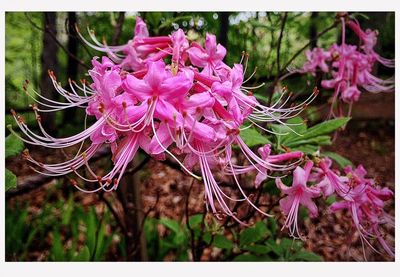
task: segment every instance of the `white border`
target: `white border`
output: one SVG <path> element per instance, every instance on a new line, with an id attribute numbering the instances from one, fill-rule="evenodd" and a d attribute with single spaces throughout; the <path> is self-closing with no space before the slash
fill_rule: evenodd
<path id="1" fill-rule="evenodd" d="M 207 274 L 211 276 L 244 276 L 248 275 L 269 276 L 317 276 L 321 277 L 332 276 L 398 276 L 400 272 L 399 259 L 399 239 L 396 240 L 396 262 L 386 263 L 370 262 L 366 263 L 340 262 L 330 263 L 326 262 L 320 263 L 235 263 L 231 262 L 221 263 L 170 263 L 166 262 L 156 263 L 47 263 L 33 262 L 15 263 L 5 262 L 4 235 L 4 182 L 1 182 L 0 189 L 1 196 L 0 233 L 0 272 L 1 276 L 94 276 L 114 276 L 122 274 L 137 276 L 195 276 Z M 260 0 L 232 1 L 204 0 L 199 1 L 181 0 L 132 0 L 128 1 L 114 0 L 105 2 L 86 0 L 53 1 L 45 0 L 3 0 L 1 4 L 0 19 L 0 40 L 2 59 L 0 67 L 0 75 L 5 76 L 4 53 L 5 55 L 5 20 L 4 11 L 133 11 L 395 11 L 395 31 L 400 30 L 400 0 L 380 0 L 376 1 L 364 0 L 351 1 L 347 0 L 298 1 L 278 0 L 274 1 Z M 3 77 L 0 82 L 2 99 L 0 107 L 1 129 L 0 142 L 0 152 L 2 156 L 0 167 L 1 177 L 4 181 L 4 173 L 5 163 L 4 156 L 5 118 L 4 95 L 5 81 Z M 399 157 L 400 122 L 396 120 L 395 125 L 396 142 L 395 147 L 395 156 Z M 400 34 L 395 37 L 396 51 L 396 68 L 400 68 L 399 54 L 400 48 Z M 400 97 L 395 95 L 396 119 L 400 117 L 399 105 Z M 398 201 L 400 194 L 399 187 L 396 191 L 396 215 L 399 215 Z M 395 162 L 395 181 L 399 180 L 399 163 Z M 400 239 L 398 219 L 396 220 L 396 237 Z M 396 78 L 396 87 L 400 87 L 399 78 Z"/>

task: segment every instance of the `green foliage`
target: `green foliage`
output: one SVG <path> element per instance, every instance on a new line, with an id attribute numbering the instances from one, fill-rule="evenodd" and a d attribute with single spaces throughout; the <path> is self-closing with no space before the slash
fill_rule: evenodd
<path id="1" fill-rule="evenodd" d="M 222 250 L 222 255 L 219 260 L 250 261 L 313 261 L 322 260 L 319 256 L 304 249 L 302 242 L 291 240 L 286 238 L 280 239 L 277 236 L 278 229 L 276 221 L 272 218 L 263 221 L 259 221 L 252 226 L 243 229 L 237 234 L 232 228 L 228 233 L 224 228 L 214 221 L 207 224 L 203 219 L 202 214 L 189 217 L 190 230 L 186 224 L 181 224 L 175 220 L 167 218 L 158 219 L 150 218 L 146 219 L 145 226 L 145 231 L 149 255 L 155 260 L 162 261 L 169 254 L 174 253 L 176 260 L 185 261 L 189 259 L 187 253 L 191 251 L 192 244 L 191 239 L 196 247 L 202 247 L 211 246 Z M 169 231 L 166 236 L 161 237 L 156 229 L 158 224 L 164 225 Z M 194 235 L 191 235 L 190 228 Z"/>
<path id="2" fill-rule="evenodd" d="M 256 146 L 259 145 L 264 145 L 270 142 L 266 136 L 259 133 L 254 127 L 250 127 L 245 129 L 240 132 L 240 136 L 246 144 L 250 147 Z"/>
<path id="3" fill-rule="evenodd" d="M 330 152 L 326 151 L 322 153 L 322 156 L 325 156 L 330 158 L 336 162 L 341 168 L 345 168 L 344 167 L 349 165 L 351 166 L 353 165 L 351 161 L 344 157 L 339 154 L 332 152 Z"/>
<path id="4" fill-rule="evenodd" d="M 9 260 L 26 260 L 31 247 L 35 244 L 35 249 L 50 249 L 49 253 L 44 258 L 50 261 L 98 261 L 105 260 L 112 240 L 112 236 L 106 232 L 106 227 L 104 222 L 112 222 L 110 215 L 106 208 L 103 215 L 99 217 L 92 206 L 88 211 L 84 211 L 81 206 L 76 205 L 71 194 L 66 202 L 61 200 L 55 203 L 48 203 L 41 207 L 41 212 L 37 214 L 29 214 L 27 208 L 16 207 L 12 209 L 6 206 L 6 254 Z"/>
<path id="5" fill-rule="evenodd" d="M 229 250 L 233 248 L 233 242 L 224 236 L 225 235 L 218 234 L 214 237 L 213 246 L 214 246 L 218 248 L 225 249 Z"/>
<path id="6" fill-rule="evenodd" d="M 22 151 L 24 147 L 24 143 L 18 138 L 15 135 L 11 134 L 7 136 L 5 140 L 5 158 L 6 158 L 17 155 Z"/>
<path id="7" fill-rule="evenodd" d="M 346 125 L 350 118 L 347 117 L 334 119 L 322 122 L 313 126 L 309 129 L 300 117 L 296 117 L 287 121 L 287 125 L 280 125 L 272 124 L 272 130 L 278 135 L 275 135 L 278 149 L 282 148 L 282 146 L 295 150 L 300 150 L 307 154 L 313 154 L 318 151 L 320 146 L 331 144 L 331 139 L 329 134 Z"/>
<path id="8" fill-rule="evenodd" d="M 15 188 L 17 185 L 17 178 L 15 174 L 6 168 L 5 171 L 5 189 L 6 191 L 10 189 Z"/>
<path id="9" fill-rule="evenodd" d="M 240 246 L 245 246 L 258 241 L 261 240 L 268 235 L 268 230 L 265 225 L 264 221 L 260 221 L 256 223 L 254 227 L 250 227 L 246 229 L 243 230 L 240 234 Z"/>

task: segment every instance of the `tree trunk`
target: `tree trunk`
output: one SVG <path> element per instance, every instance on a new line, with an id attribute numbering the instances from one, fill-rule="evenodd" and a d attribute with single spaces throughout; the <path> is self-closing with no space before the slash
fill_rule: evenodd
<path id="1" fill-rule="evenodd" d="M 317 27 L 317 22 L 318 12 L 312 12 L 311 14 L 310 21 L 310 25 L 309 34 L 311 43 L 310 44 L 310 49 L 317 47 L 317 36 L 318 32 Z"/>
<path id="2" fill-rule="evenodd" d="M 77 22 L 76 12 L 68 12 L 68 19 L 66 27 L 69 35 L 68 38 L 67 49 L 72 55 L 77 56 L 78 52 L 78 41 L 76 36 L 75 25 Z M 78 72 L 78 64 L 77 60 L 73 58 L 69 54 L 68 59 L 66 72 L 67 74 L 67 78 L 70 78 L 72 80 L 76 80 Z M 74 123 L 73 119 L 75 118 L 76 108 L 65 109 L 63 120 L 63 124 L 70 123 Z M 65 89 L 70 92 L 69 84 L 66 84 Z"/>
<path id="3" fill-rule="evenodd" d="M 43 23 L 45 31 L 43 34 L 43 48 L 41 56 L 42 70 L 40 82 L 40 87 L 41 95 L 46 98 L 52 100 L 56 99 L 56 92 L 52 83 L 52 81 L 48 75 L 48 70 L 53 70 L 56 75 L 58 62 L 57 61 L 57 55 L 58 47 L 52 36 L 50 32 L 56 37 L 57 31 L 56 24 L 57 16 L 55 12 L 44 12 L 43 15 Z M 42 113 L 41 116 L 42 123 L 44 127 L 50 134 L 55 135 L 56 132 L 55 117 L 54 113 Z M 44 100 L 42 100 L 45 104 L 50 104 Z M 43 110 L 47 108 L 42 106 Z"/>
<path id="4" fill-rule="evenodd" d="M 126 243 L 127 260 L 132 261 L 147 261 L 148 259 L 145 234 L 142 225 L 144 218 L 144 214 L 141 200 L 140 183 L 138 173 L 134 174 L 127 174 L 122 178 L 117 190 L 118 196 L 122 204 L 124 212 L 126 231 L 125 243 Z M 139 163 L 137 154 L 136 154 L 131 164 L 134 169 Z"/>
<path id="5" fill-rule="evenodd" d="M 219 12 L 220 24 L 220 28 L 219 33 L 218 42 L 222 45 L 228 50 L 228 39 L 229 21 L 229 17 L 230 13 L 228 12 Z"/>

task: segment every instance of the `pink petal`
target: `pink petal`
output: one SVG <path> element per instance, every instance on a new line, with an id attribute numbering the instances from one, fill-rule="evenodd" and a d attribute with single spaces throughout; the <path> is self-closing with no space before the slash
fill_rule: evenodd
<path id="1" fill-rule="evenodd" d="M 192 64 L 198 67 L 200 67 L 202 68 L 207 65 L 207 62 L 209 57 L 207 53 L 206 53 L 204 49 L 196 47 L 192 47 L 185 51 L 189 54 L 189 58 Z"/>
<path id="2" fill-rule="evenodd" d="M 314 218 L 318 216 L 318 209 L 316 205 L 311 199 L 312 198 L 306 197 L 302 197 L 300 201 L 300 203 L 306 207 L 309 211 L 309 216 Z"/>
<path id="3" fill-rule="evenodd" d="M 163 122 L 163 121 L 167 121 L 170 125 L 174 127 L 181 126 L 183 121 L 182 115 L 176 110 L 174 106 L 167 102 L 161 99 L 158 99 L 157 102 L 155 110 L 154 116 Z"/>
<path id="4" fill-rule="evenodd" d="M 331 212 L 335 212 L 340 210 L 349 208 L 349 203 L 345 201 L 339 201 L 341 202 L 336 202 L 332 204 L 329 208 Z"/>
<path id="5" fill-rule="evenodd" d="M 243 66 L 240 64 L 235 64 L 232 70 L 231 71 L 231 76 L 230 76 L 232 84 L 233 89 L 239 89 L 243 82 Z"/>
<path id="6" fill-rule="evenodd" d="M 165 69 L 165 63 L 161 60 L 154 62 L 149 62 L 148 65 L 148 71 L 144 78 L 143 78 L 146 83 L 154 90 L 157 90 L 159 86 L 164 80 L 167 76 Z"/>
<path id="7" fill-rule="evenodd" d="M 212 107 L 214 103 L 215 100 L 214 99 L 208 92 L 204 92 L 202 93 L 192 94 L 194 95 L 190 96 L 188 100 L 183 103 L 184 107 L 187 108 L 194 108 L 192 109 L 200 108 L 202 109 L 208 107 Z"/>
<path id="8" fill-rule="evenodd" d="M 284 198 L 279 201 L 280 207 L 284 214 L 287 215 L 289 214 L 293 204 L 294 204 L 295 196 L 290 195 Z"/>
<path id="9" fill-rule="evenodd" d="M 136 19 L 135 31 L 134 32 L 135 37 L 148 37 L 149 35 L 149 33 L 146 24 L 141 18 L 142 17 L 137 16 Z"/>
<path id="10" fill-rule="evenodd" d="M 167 100 L 184 97 L 188 92 L 192 86 L 193 82 L 193 79 L 188 78 L 184 73 L 179 73 L 178 75 L 164 80 L 160 86 L 159 89 L 159 94 L 162 98 Z"/>
<path id="11" fill-rule="evenodd" d="M 206 143 L 209 143 L 214 141 L 216 136 L 216 133 L 213 128 L 203 123 L 199 122 L 198 121 L 194 123 L 194 120 L 191 115 L 187 115 L 186 119 L 185 117 L 186 122 L 185 127 L 194 133 L 191 135 L 193 136 L 197 139 L 202 141 Z M 191 127 L 194 125 L 194 128 Z"/>
<path id="12" fill-rule="evenodd" d="M 290 188 L 291 187 L 286 186 L 281 180 L 280 178 L 276 178 L 275 182 L 277 187 L 278 187 L 278 188 L 282 193 L 287 194 L 291 191 Z"/>
<path id="13" fill-rule="evenodd" d="M 209 56 L 212 56 L 216 51 L 216 47 L 217 45 L 216 40 L 216 36 L 212 34 L 207 33 L 206 35 L 205 48 Z"/>
<path id="14" fill-rule="evenodd" d="M 153 93 L 153 89 L 143 80 L 138 79 L 132 75 L 127 75 L 125 80 L 124 80 L 122 84 L 122 88 L 128 93 L 129 93 L 133 95 L 140 101 L 144 101 L 151 97 Z"/>
<path id="15" fill-rule="evenodd" d="M 158 128 L 156 132 L 157 132 L 157 136 L 158 140 L 157 141 L 155 134 L 151 140 L 149 148 L 149 153 L 155 155 L 160 154 L 165 151 L 164 150 L 160 145 L 158 141 L 159 140 L 164 147 L 164 148 L 168 148 L 172 143 L 173 141 L 168 130 L 168 128 L 166 124 L 165 123 L 161 123 Z"/>
<path id="16" fill-rule="evenodd" d="M 261 167 L 259 169 L 261 172 L 256 171 L 258 172 L 256 176 L 255 181 L 254 183 L 256 188 L 258 188 L 265 179 L 267 179 L 267 175 L 266 173 L 262 173 L 262 172 L 266 172 L 266 169 Z"/>

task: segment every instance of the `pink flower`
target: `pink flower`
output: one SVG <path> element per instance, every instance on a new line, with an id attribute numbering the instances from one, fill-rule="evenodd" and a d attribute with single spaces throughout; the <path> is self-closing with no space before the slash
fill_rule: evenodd
<path id="1" fill-rule="evenodd" d="M 387 223 L 388 222 L 384 219 L 389 217 L 384 210 L 384 202 L 392 198 L 394 193 L 387 188 L 376 187 L 373 179 L 364 178 L 367 172 L 361 164 L 354 170 L 350 167 L 346 167 L 345 171 L 347 174 L 346 191 L 339 192 L 339 194 L 344 200 L 333 203 L 329 208 L 333 212 L 344 209 L 348 210 L 350 212 L 354 226 L 358 232 L 362 241 L 363 245 L 366 244 L 376 251 L 368 239 L 374 237 L 377 239 L 388 254 L 394 256 L 393 249 L 386 242 L 383 238 L 378 225 Z"/>
<path id="2" fill-rule="evenodd" d="M 326 62 L 331 60 L 331 53 L 328 51 L 326 51 L 321 48 L 315 48 L 311 50 L 313 51 L 307 50 L 306 52 L 307 62 L 303 65 L 303 69 L 305 72 L 309 72 L 313 74 L 314 75 L 318 67 L 324 72 L 328 72 L 329 68 Z"/>
<path id="3" fill-rule="evenodd" d="M 377 61 L 388 67 L 394 67 L 394 61 L 383 58 L 376 53 L 373 49 L 377 42 L 377 32 L 369 30 L 363 31 L 356 21 L 342 19 L 342 40 L 341 45 L 334 44 L 326 51 L 321 48 L 315 48 L 311 51 L 306 52 L 307 61 L 303 66 L 303 72 L 309 72 L 314 75 L 317 68 L 331 75 L 332 79 L 326 79 L 321 82 L 322 87 L 334 90 L 332 103 L 330 113 L 330 117 L 335 115 L 333 109 L 336 102 L 340 99 L 344 102 L 350 103 L 349 116 L 351 112 L 352 103 L 358 101 L 361 94 L 361 89 L 374 93 L 394 91 L 394 82 L 392 79 L 384 80 L 377 77 L 372 74 L 374 65 Z M 345 39 L 345 29 L 348 25 L 360 38 L 363 43 L 361 47 L 354 45 L 346 44 Z M 342 111 L 338 105 L 340 116 L 342 116 Z"/>
<path id="4" fill-rule="evenodd" d="M 245 85 L 243 68 L 241 64 L 235 64 L 232 69 L 222 62 L 227 50 L 216 42 L 215 35 L 207 34 L 205 48 L 195 43 L 189 44 L 182 29 L 167 36 L 150 37 L 145 23 L 138 16 L 133 38 L 121 46 L 109 46 L 98 41 L 93 32 L 89 32 L 94 43 L 83 40 L 94 49 L 105 52 L 108 56 L 99 60 L 95 57 L 92 61 L 93 67 L 89 72 L 92 83 L 85 81 L 80 85 L 70 81 L 71 92 L 65 90 L 56 80 L 52 72 L 50 76 L 57 91 L 67 102 L 60 102 L 46 99 L 46 104 L 26 89 L 26 93 L 45 108 L 34 107 L 41 134 L 37 134 L 28 128 L 21 116 L 12 113 L 24 136 L 23 140 L 27 143 L 57 149 L 78 145 L 90 139 L 90 146 L 85 150 L 79 149 L 74 158 L 55 164 L 42 164 L 26 154 L 26 159 L 41 169 L 43 174 L 59 176 L 73 172 L 85 182 L 99 184 L 91 190 L 83 189 L 74 179 L 73 184 L 83 192 L 106 191 L 115 190 L 127 167 L 139 149 L 158 160 L 165 159 L 167 154 L 174 159 L 186 173 L 204 182 L 207 207 L 217 216 L 227 215 L 244 224 L 231 209 L 230 201 L 244 201 L 264 215 L 268 215 L 251 201 L 242 188 L 238 180 L 238 175 L 257 171 L 256 186 L 275 172 L 284 173 L 295 168 L 304 154 L 298 151 L 273 155 L 269 144 L 260 148 L 257 155 L 246 144 L 240 136 L 242 125 L 246 121 L 267 131 L 264 123 L 274 122 L 284 124 L 284 120 L 297 115 L 317 96 L 315 91 L 303 103 L 287 107 L 288 99 L 281 98 L 270 107 L 260 104 Z M 41 124 L 38 112 L 49 112 L 63 110 L 72 107 L 84 108 L 87 116 L 95 118 L 95 123 L 77 134 L 66 138 L 55 138 L 46 133 Z M 102 146 L 111 146 L 113 167 L 109 172 L 99 175 L 90 165 L 90 160 Z M 241 195 L 238 199 L 227 195 L 220 187 L 214 176 L 218 173 L 232 177 Z M 244 165 L 234 163 L 233 145 L 237 146 L 247 161 Z M 201 172 L 201 177 L 191 171 L 195 168 Z M 84 175 L 79 172 L 83 168 L 89 173 Z"/>
<path id="5" fill-rule="evenodd" d="M 208 75 L 214 74 L 216 70 L 220 65 L 222 61 L 226 54 L 226 49 L 221 45 L 216 43 L 216 36 L 211 34 L 206 34 L 205 48 L 202 48 L 198 43 L 192 43 L 191 47 L 187 51 L 189 55 L 189 59 L 191 60 L 192 64 L 201 68 L 204 68 L 204 73 Z"/>
<path id="6" fill-rule="evenodd" d="M 182 116 L 169 101 L 173 100 L 182 99 L 187 94 L 193 83 L 193 79 L 183 73 L 179 73 L 174 77 L 171 72 L 167 70 L 163 61 L 159 61 L 155 62 L 150 62 L 148 66 L 148 71 L 142 80 L 131 75 L 127 75 L 122 87 L 129 93 L 143 103 L 147 102 L 148 106 L 151 111 L 148 116 L 149 120 L 154 116 L 160 120 L 168 122 L 173 128 L 175 128 L 182 124 L 183 120 Z"/>
<path id="7" fill-rule="evenodd" d="M 293 173 L 293 182 L 291 188 L 284 185 L 280 178 L 276 178 L 276 185 L 283 193 L 287 195 L 286 197 L 280 200 L 280 207 L 283 212 L 287 217 L 284 227 L 288 228 L 291 236 L 296 236 L 301 238 L 303 237 L 299 234 L 298 225 L 298 210 L 300 205 L 305 206 L 309 211 L 310 217 L 316 217 L 318 214 L 318 210 L 316 205 L 311 199 L 320 196 L 320 190 L 316 187 L 308 187 L 307 183 L 313 163 L 312 161 L 307 161 L 304 167 L 304 169 L 298 166 Z"/>

